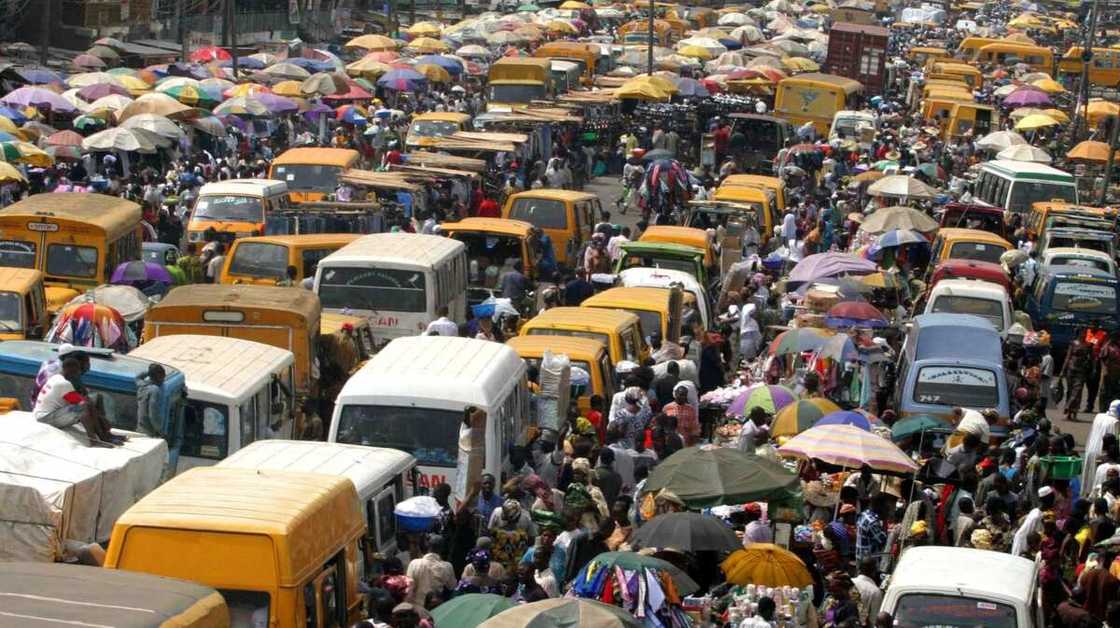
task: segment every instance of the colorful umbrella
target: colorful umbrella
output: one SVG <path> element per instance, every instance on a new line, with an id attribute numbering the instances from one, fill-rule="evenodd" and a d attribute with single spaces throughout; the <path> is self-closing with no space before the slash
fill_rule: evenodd
<path id="1" fill-rule="evenodd" d="M 444 42 L 428 37 L 420 37 L 406 44 L 408 49 L 427 54 L 436 54 L 449 51 L 450 47 Z"/>
<path id="2" fill-rule="evenodd" d="M 866 274 L 877 270 L 877 266 L 872 262 L 850 254 L 834 252 L 812 254 L 802 259 L 792 270 L 787 280 L 787 286 L 795 287 L 800 284 L 815 281 L 823 278 L 854 274 Z"/>
<path id="3" fill-rule="evenodd" d="M 112 95 L 116 95 L 126 97 L 131 100 L 131 94 L 128 89 L 118 84 L 101 83 L 84 86 L 77 91 L 77 95 L 87 103 L 91 103 L 101 98 Z"/>
<path id="4" fill-rule="evenodd" d="M 11 107 L 34 107 L 38 109 L 51 109 L 58 112 L 67 113 L 72 113 L 76 111 L 76 107 L 58 94 L 45 88 L 32 86 L 25 86 L 12 91 L 3 97 L 0 102 Z"/>
<path id="5" fill-rule="evenodd" d="M 245 96 L 255 96 L 264 93 L 269 93 L 272 91 L 266 86 L 253 83 L 236 84 L 223 91 L 222 95 L 226 98 L 231 98 Z"/>
<path id="6" fill-rule="evenodd" d="M 260 101 L 253 97 L 240 97 L 227 100 L 214 108 L 213 113 L 219 116 L 235 115 L 242 116 L 257 116 L 262 117 L 270 115 L 269 109 Z"/>
<path id="7" fill-rule="evenodd" d="M 847 327 L 855 327 L 878 328 L 887 326 L 888 322 L 884 315 L 872 305 L 863 301 L 846 301 L 834 305 L 827 313 L 825 321 L 827 326 L 832 328 Z"/>
<path id="8" fill-rule="evenodd" d="M 367 123 L 367 119 L 364 111 L 353 105 L 345 105 L 336 109 L 336 120 L 346 124 L 359 125 L 363 125 Z"/>
<path id="9" fill-rule="evenodd" d="M 371 51 L 377 51 L 394 50 L 397 46 L 396 42 L 392 39 L 383 35 L 371 34 L 367 34 L 351 39 L 344 45 L 349 48 L 359 48 Z"/>
<path id="10" fill-rule="evenodd" d="M 339 73 L 321 72 L 313 75 L 304 80 L 301 86 L 301 93 L 306 97 L 317 96 L 329 96 L 335 94 L 345 93 L 349 88 L 345 75 Z"/>
<path id="11" fill-rule="evenodd" d="M 142 261 L 131 261 L 122 263 L 115 268 L 110 278 L 110 283 L 120 285 L 132 285 L 139 282 L 161 282 L 170 285 L 173 280 L 166 268 L 159 264 Z"/>
<path id="12" fill-rule="evenodd" d="M 1060 123 L 1049 116 L 1041 114 L 1032 114 L 1021 119 L 1015 126 L 1015 130 L 1022 130 L 1026 131 L 1039 129 L 1054 126 L 1058 126 Z"/>
<path id="13" fill-rule="evenodd" d="M 918 179 L 905 175 L 890 175 L 877 180 L 868 187 L 868 194 L 875 196 L 894 196 L 907 198 L 922 199 L 934 198 L 937 194 L 935 190 Z"/>
<path id="14" fill-rule="evenodd" d="M 661 559 L 635 552 L 621 551 L 599 553 L 578 573 L 583 574 L 592 574 L 602 569 L 609 569 L 613 571 L 615 567 L 630 571 L 654 572 L 650 575 L 660 572 L 666 573 L 672 580 L 681 596 L 688 595 L 698 590 L 699 586 L 682 570 L 673 564 Z M 588 578 L 580 578 L 577 573 L 576 581 L 584 584 L 583 588 L 577 585 L 573 586 L 572 593 L 584 598 L 588 592 L 588 585 L 595 586 Z"/>
<path id="15" fill-rule="evenodd" d="M 459 75 L 463 70 L 463 66 L 460 61 L 451 57 L 440 55 L 425 55 L 416 60 L 416 64 L 431 64 L 436 65 L 442 68 L 452 75 Z"/>
<path id="16" fill-rule="evenodd" d="M 798 477 L 779 463 L 769 459 L 752 455 L 734 448 L 700 446 L 686 448 L 672 454 L 653 469 L 646 481 L 644 490 L 656 492 L 666 488 L 682 499 L 688 507 L 696 509 L 726 504 L 736 504 L 768 498 L 796 488 L 798 483 Z"/>
<path id="17" fill-rule="evenodd" d="M 861 468 L 865 465 L 877 470 L 900 473 L 913 473 L 919 466 L 891 442 L 877 435 L 851 425 L 822 425 L 811 428 L 789 440 L 777 450 L 780 455 L 809 459 L 818 459 L 827 463 L 853 469 Z"/>
<path id="18" fill-rule="evenodd" d="M 346 91 L 334 94 L 324 97 L 324 100 L 334 103 L 341 102 L 348 102 L 369 100 L 373 98 L 373 94 L 360 85 L 357 80 L 347 79 L 346 81 L 347 87 Z"/>
<path id="19" fill-rule="evenodd" d="M 913 230 L 923 233 L 931 233 L 939 228 L 939 223 L 925 213 L 913 208 L 901 206 L 893 206 L 880 209 L 866 217 L 860 227 L 865 233 L 878 234 L 897 229 Z"/>
<path id="20" fill-rule="evenodd" d="M 902 246 L 910 244 L 925 244 L 928 246 L 929 242 L 922 233 L 911 229 L 893 229 L 884 233 L 877 238 L 876 244 L 881 248 L 889 248 Z"/>
<path id="21" fill-rule="evenodd" d="M 631 539 L 631 545 L 640 548 L 669 548 L 685 552 L 708 551 L 728 552 L 742 547 L 742 543 L 737 537 L 734 531 L 726 525 L 718 517 L 692 512 L 676 512 L 659 515 L 644 523 Z"/>
<path id="22" fill-rule="evenodd" d="M 1047 93 L 1039 89 L 1032 87 L 1022 87 L 1012 93 L 1004 99 L 1003 104 L 1007 107 L 1013 108 L 1027 106 L 1036 106 L 1049 105 L 1052 101 Z"/>
<path id="23" fill-rule="evenodd" d="M 14 182 L 23 183 L 27 183 L 26 177 L 22 173 L 9 163 L 4 162 L 0 162 L 0 182 L 5 183 Z"/>
<path id="24" fill-rule="evenodd" d="M 189 60 L 199 63 L 206 63 L 212 61 L 232 60 L 232 56 L 229 51 L 217 46 L 208 46 L 197 49 L 191 52 L 189 56 Z"/>
<path id="25" fill-rule="evenodd" d="M 87 132 L 107 125 L 106 121 L 98 117 L 90 115 L 83 115 L 75 118 L 72 124 L 73 128 L 79 131 Z"/>
<path id="26" fill-rule="evenodd" d="M 43 143 L 47 146 L 75 146 L 80 147 L 83 139 L 81 135 L 71 130 L 64 130 L 53 134 L 43 139 Z"/>
<path id="27" fill-rule="evenodd" d="M 99 45 L 95 45 L 87 50 L 85 54 L 97 57 L 107 62 L 115 62 L 120 60 L 120 55 L 114 49 L 107 46 Z"/>
<path id="28" fill-rule="evenodd" d="M 832 334 L 822 329 L 810 328 L 795 328 L 783 332 L 774 338 L 769 347 L 770 355 L 784 355 L 797 354 L 820 349 Z"/>
<path id="29" fill-rule="evenodd" d="M 620 608 L 592 600 L 565 597 L 549 599 L 527 604 L 517 605 L 494 616 L 479 624 L 479 628 L 572 628 L 577 626 L 589 628 L 638 628 L 643 625 L 630 614 Z"/>
<path id="30" fill-rule="evenodd" d="M 282 62 L 270 66 L 261 71 L 262 73 L 280 79 L 299 80 L 303 80 L 311 76 L 310 72 L 303 68 L 288 62 Z"/>
<path id="31" fill-rule="evenodd" d="M 500 595 L 492 594 L 471 593 L 457 596 L 433 609 L 431 614 L 436 626 L 474 628 L 490 618 L 508 609 L 516 606 L 512 599 Z"/>
<path id="32" fill-rule="evenodd" d="M 735 551 L 720 565 L 728 582 L 742 586 L 751 585 L 771 587 L 783 587 L 787 586 L 800 588 L 812 586 L 813 579 L 804 562 L 793 553 L 777 545 L 766 543 L 753 543 L 749 546 Z"/>
<path id="33" fill-rule="evenodd" d="M 1108 143 L 1090 140 L 1085 140 L 1076 145 L 1067 155 L 1067 160 L 1073 160 L 1094 162 L 1101 163 L 1107 163 L 1109 155 Z"/>
<path id="34" fill-rule="evenodd" d="M 816 422 L 813 426 L 830 425 L 850 425 L 868 431 L 871 429 L 871 422 L 865 414 L 855 411 L 845 411 L 841 410 L 827 414 Z"/>
<path id="35" fill-rule="evenodd" d="M 377 80 L 377 84 L 381 87 L 397 91 L 414 91 L 426 85 L 427 79 L 421 74 L 413 70 L 407 69 L 399 69 L 386 73 Z"/>
<path id="36" fill-rule="evenodd" d="M 727 412 L 728 416 L 745 416 L 755 407 L 762 407 L 771 415 L 795 401 L 797 397 L 795 393 L 786 387 L 778 385 L 756 384 L 743 391 L 729 406 Z"/>
<path id="37" fill-rule="evenodd" d="M 70 62 L 74 68 L 83 70 L 90 69 L 100 69 L 106 67 L 107 63 L 99 57 L 87 54 L 79 54 Z"/>
<path id="38" fill-rule="evenodd" d="M 415 71 L 423 75 L 429 82 L 436 83 L 447 83 L 451 81 L 451 75 L 443 68 L 437 65 L 431 64 L 417 64 L 414 68 Z"/>
<path id="39" fill-rule="evenodd" d="M 786 406 L 777 413 L 771 426 L 771 435 L 776 436 L 792 436 L 800 433 L 812 427 L 815 422 L 830 413 L 840 411 L 840 407 L 830 400 L 823 398 L 802 399 Z"/>
<path id="40" fill-rule="evenodd" d="M 270 93 L 257 93 L 253 98 L 267 108 L 271 113 L 279 115 L 295 113 L 299 111 L 299 103 L 290 98 Z"/>
<path id="41" fill-rule="evenodd" d="M 17 107 L 0 106 L 0 117 L 4 118 L 16 125 L 21 125 L 27 122 L 27 116 Z"/>
<path id="42" fill-rule="evenodd" d="M 272 93 L 279 96 L 288 97 L 302 97 L 303 95 L 300 89 L 301 81 L 287 80 L 275 84 L 272 88 Z"/>
<path id="43" fill-rule="evenodd" d="M 54 165 L 54 159 L 40 148 L 27 142 L 19 141 L 0 142 L 0 159 L 12 163 L 24 163 L 36 167 L 49 167 Z"/>
<path id="44" fill-rule="evenodd" d="M 118 311 L 108 306 L 91 303 L 82 303 L 64 308 L 58 314 L 52 327 L 47 334 L 44 340 L 54 343 L 69 343 L 77 346 L 107 348 L 123 353 L 136 346 L 136 338 Z M 75 249 L 69 253 L 76 259 L 81 259 L 80 253 Z"/>
<path id="45" fill-rule="evenodd" d="M 179 85 L 160 91 L 189 106 L 197 107 L 210 108 L 222 100 L 220 94 L 215 94 L 194 85 Z"/>

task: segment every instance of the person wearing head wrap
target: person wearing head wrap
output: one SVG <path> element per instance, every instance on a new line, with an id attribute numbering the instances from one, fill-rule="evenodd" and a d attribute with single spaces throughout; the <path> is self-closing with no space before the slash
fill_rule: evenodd
<path id="1" fill-rule="evenodd" d="M 673 389 L 673 401 L 663 408 L 663 414 L 677 418 L 677 431 L 681 436 L 685 446 L 691 446 L 699 440 L 701 433 L 701 425 L 699 419 L 698 409 L 690 403 L 690 390 L 688 385 L 692 382 L 678 382 Z"/>
<path id="2" fill-rule="evenodd" d="M 572 463 L 572 480 L 565 494 L 564 503 L 565 511 L 568 516 L 578 516 L 581 526 L 589 530 L 597 529 L 599 523 L 609 518 L 609 509 L 604 496 L 600 489 L 591 483 L 592 469 L 589 461 L 585 458 L 577 458 Z"/>
<path id="3" fill-rule="evenodd" d="M 1088 496 L 1096 487 L 1096 472 L 1103 445 L 1105 434 L 1116 434 L 1118 423 L 1120 419 L 1120 400 L 1112 400 L 1107 411 L 1100 413 L 1095 416 L 1088 436 L 1085 442 L 1085 447 L 1081 483 L 1081 496 Z"/>
<path id="4" fill-rule="evenodd" d="M 523 510 L 520 503 L 514 499 L 507 499 L 501 508 L 495 511 L 491 519 L 491 537 L 493 541 L 492 559 L 502 564 L 507 571 L 512 571 L 530 543 L 530 539 L 536 535 L 536 529 L 528 514 Z"/>
<path id="5" fill-rule="evenodd" d="M 623 397 L 621 406 L 615 411 L 612 403 L 612 418 L 607 428 L 614 424 L 621 426 L 623 430 L 623 437 L 619 443 L 628 448 L 634 448 L 639 438 L 644 438 L 644 431 L 652 415 L 645 391 L 636 386 L 630 386 L 621 393 Z"/>
<path id="6" fill-rule="evenodd" d="M 492 560 L 491 552 L 487 549 L 477 547 L 467 553 L 467 563 L 463 570 L 459 583 L 456 589 L 456 594 L 475 593 L 500 593 L 502 583 L 507 573 L 501 564 Z"/>
<path id="7" fill-rule="evenodd" d="M 852 582 L 850 575 L 843 571 L 833 571 L 826 577 L 826 585 L 827 595 L 822 605 L 819 615 L 823 620 L 822 625 L 826 627 L 844 626 L 853 621 L 858 622 L 859 614 L 859 595 Z"/>

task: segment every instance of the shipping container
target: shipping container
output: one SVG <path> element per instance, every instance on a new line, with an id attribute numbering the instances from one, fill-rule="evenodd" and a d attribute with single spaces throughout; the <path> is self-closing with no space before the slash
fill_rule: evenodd
<path id="1" fill-rule="evenodd" d="M 864 86 L 864 95 L 869 97 L 882 94 L 884 89 L 886 70 L 888 30 L 882 27 L 844 22 L 833 24 L 829 36 L 828 52 L 825 67 L 826 72 L 858 81 Z"/>

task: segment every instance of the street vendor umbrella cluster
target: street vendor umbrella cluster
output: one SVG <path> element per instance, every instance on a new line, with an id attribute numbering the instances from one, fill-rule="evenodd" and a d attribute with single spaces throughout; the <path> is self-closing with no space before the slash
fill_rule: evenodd
<path id="1" fill-rule="evenodd" d="M 917 464 L 892 442 L 853 425 L 821 425 L 812 428 L 793 438 L 778 448 L 779 455 L 818 460 L 845 468 L 856 469 L 868 466 L 875 470 L 908 474 L 918 470 Z"/>
<path id="2" fill-rule="evenodd" d="M 494 616 L 479 624 L 480 628 L 571 628 L 575 627 L 588 628 L 638 628 L 642 625 L 632 615 L 620 608 L 592 600 L 573 598 L 555 598 L 522 605 L 517 605 Z"/>
<path id="3" fill-rule="evenodd" d="M 810 428 L 820 419 L 827 414 L 840 411 L 840 407 L 832 401 L 822 397 L 797 401 L 787 406 L 778 412 L 771 426 L 771 435 L 775 437 L 796 435 Z"/>

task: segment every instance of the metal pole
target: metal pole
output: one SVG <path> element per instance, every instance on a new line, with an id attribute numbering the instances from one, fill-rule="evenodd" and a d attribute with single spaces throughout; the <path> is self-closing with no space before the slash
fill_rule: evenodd
<path id="1" fill-rule="evenodd" d="M 182 11 L 183 2 L 177 0 L 174 4 L 175 10 L 175 21 L 177 32 L 177 37 L 180 44 L 181 52 L 181 60 L 185 62 L 188 58 L 189 54 L 188 50 L 187 41 L 186 30 L 184 26 Z"/>
<path id="2" fill-rule="evenodd" d="M 51 18 L 52 6 L 55 0 L 46 0 L 43 4 L 43 12 L 41 16 L 41 34 L 39 56 L 40 65 L 46 66 L 48 61 L 50 40 Z"/>
<path id="3" fill-rule="evenodd" d="M 227 20 L 229 27 L 231 43 L 230 50 L 232 58 L 232 70 L 235 82 L 238 77 L 239 67 L 238 62 L 237 25 L 236 21 L 237 12 L 235 4 L 237 0 L 227 0 L 229 7 L 229 14 Z"/>
<path id="4" fill-rule="evenodd" d="M 1095 44 L 1095 32 L 1097 21 L 1099 0 L 1094 0 L 1090 10 L 1088 31 L 1085 38 L 1081 57 L 1082 61 L 1082 68 L 1072 131 L 1072 140 L 1076 142 L 1079 137 L 1084 114 L 1087 108 L 1089 81 L 1088 74 L 1093 55 L 1092 49 Z"/>
<path id="5" fill-rule="evenodd" d="M 655 8 L 654 0 L 649 0 L 648 40 L 647 57 L 647 73 L 652 77 L 654 64 Z"/>
<path id="6" fill-rule="evenodd" d="M 416 24 L 416 4 L 417 0 L 409 0 L 410 4 L 410 26 Z"/>
<path id="7" fill-rule="evenodd" d="M 229 11 L 231 4 L 231 0 L 223 0 L 221 5 L 222 33 L 221 32 L 222 47 L 228 50 L 230 46 L 230 37 L 231 33 L 229 21 Z"/>
<path id="8" fill-rule="evenodd" d="M 1120 117 L 1112 116 L 1111 119 L 1112 124 L 1109 140 L 1109 146 L 1108 159 L 1105 171 L 1104 180 L 1099 205 L 1104 206 L 1106 201 L 1115 158 L 1115 150 L 1118 134 L 1120 131 Z"/>

